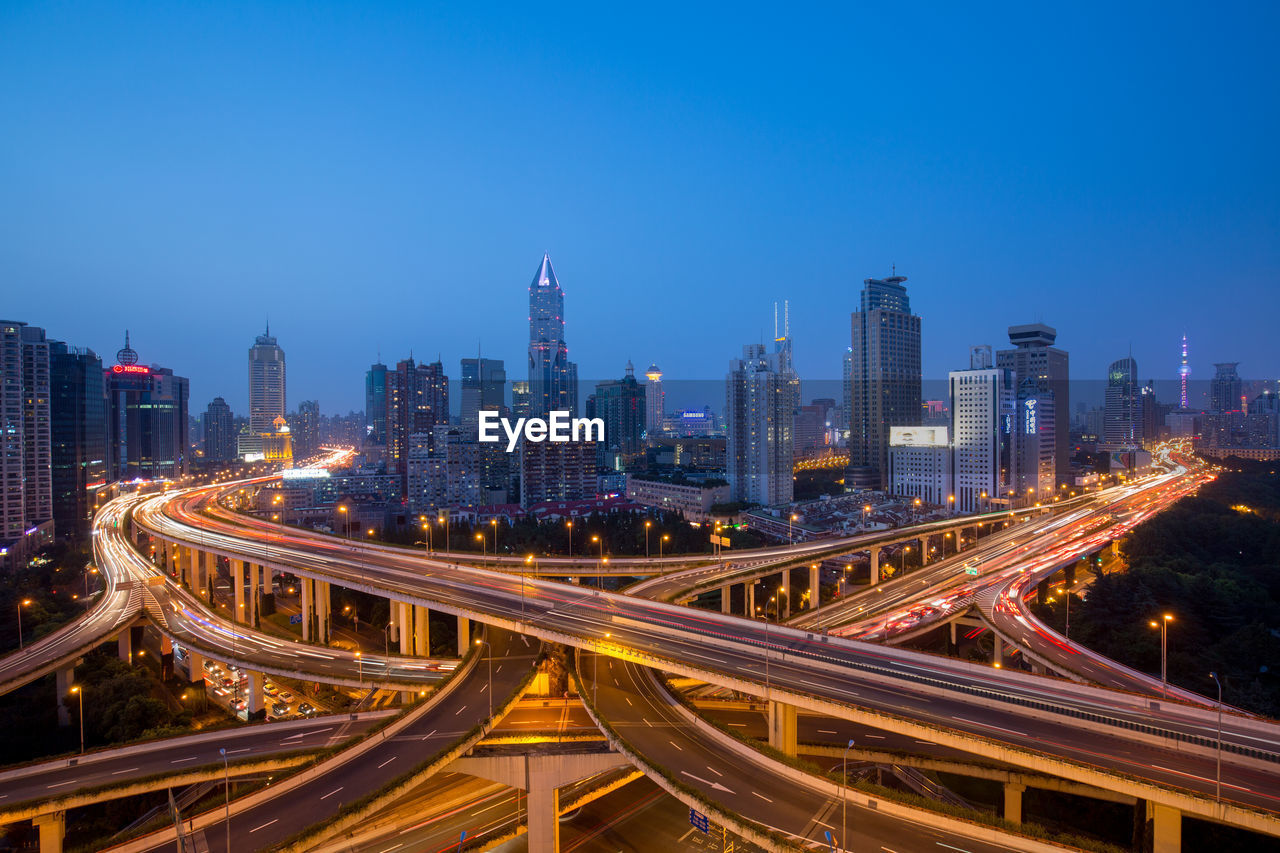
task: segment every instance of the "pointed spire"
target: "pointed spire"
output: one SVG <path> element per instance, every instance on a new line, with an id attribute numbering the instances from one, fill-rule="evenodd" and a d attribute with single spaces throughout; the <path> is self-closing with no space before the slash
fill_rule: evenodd
<path id="1" fill-rule="evenodd" d="M 543 287 L 560 288 L 549 257 L 549 253 L 544 253 L 544 255 L 530 288 Z"/>

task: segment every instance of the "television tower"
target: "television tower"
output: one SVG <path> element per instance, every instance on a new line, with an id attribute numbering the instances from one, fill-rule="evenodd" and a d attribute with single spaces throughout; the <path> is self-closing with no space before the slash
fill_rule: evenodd
<path id="1" fill-rule="evenodd" d="M 1180 402 L 1180 408 L 1184 410 L 1188 409 L 1188 379 L 1190 372 L 1188 361 L 1188 355 L 1187 338 L 1185 334 L 1182 337 L 1181 362 L 1179 370 L 1181 387 Z"/>

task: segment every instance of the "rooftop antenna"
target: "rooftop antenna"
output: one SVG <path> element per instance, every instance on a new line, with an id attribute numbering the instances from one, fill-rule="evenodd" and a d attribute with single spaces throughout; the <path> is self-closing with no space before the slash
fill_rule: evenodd
<path id="1" fill-rule="evenodd" d="M 784 300 L 784 336 L 789 338 L 789 300 Z"/>
<path id="2" fill-rule="evenodd" d="M 891 277 L 896 277 L 896 263 L 891 263 Z"/>
<path id="3" fill-rule="evenodd" d="M 778 337 L 778 317 L 777 304 L 776 299 L 773 304 L 774 322 L 774 333 L 775 341 Z"/>

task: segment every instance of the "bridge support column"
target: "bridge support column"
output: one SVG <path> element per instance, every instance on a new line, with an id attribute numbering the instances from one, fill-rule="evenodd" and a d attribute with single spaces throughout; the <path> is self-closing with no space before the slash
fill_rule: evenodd
<path id="1" fill-rule="evenodd" d="M 1003 642 L 1000 636 L 993 632 L 993 664 L 999 666 L 1003 666 L 1004 662 L 1003 649 Z"/>
<path id="2" fill-rule="evenodd" d="M 208 553 L 203 551 L 194 551 L 193 556 L 193 578 L 192 583 L 193 591 L 199 599 L 207 601 Z"/>
<path id="3" fill-rule="evenodd" d="M 744 600 L 745 614 L 747 618 L 755 618 L 755 612 L 756 608 L 755 601 L 755 587 L 756 585 L 754 581 L 748 581 L 744 583 Z"/>
<path id="4" fill-rule="evenodd" d="M 398 606 L 398 622 L 400 629 L 399 641 L 400 645 L 400 654 L 405 655 L 411 655 L 413 651 L 413 634 L 412 605 L 405 602 L 395 602 Z"/>
<path id="5" fill-rule="evenodd" d="M 117 637 L 118 655 L 119 659 L 127 663 L 132 663 L 133 648 L 132 641 L 132 629 L 127 627 L 121 630 Z"/>
<path id="6" fill-rule="evenodd" d="M 560 852 L 559 818 L 559 790 L 546 772 L 538 772 L 530 770 L 529 776 L 527 806 L 528 850 Z"/>
<path id="7" fill-rule="evenodd" d="M 66 698 L 70 691 L 74 681 L 74 667 L 56 670 L 56 697 L 58 724 L 62 727 L 70 726 L 71 722 L 69 709 L 66 703 Z"/>
<path id="8" fill-rule="evenodd" d="M 1004 799 L 1003 818 L 1007 821 L 1018 824 L 1022 823 L 1022 795 L 1026 788 L 1024 784 L 1009 782 L 1003 784 Z"/>
<path id="9" fill-rule="evenodd" d="M 869 583 L 873 586 L 880 582 L 880 562 L 881 548 L 873 548 L 869 550 L 869 560 L 870 568 Z"/>
<path id="10" fill-rule="evenodd" d="M 1068 592 L 1075 582 L 1076 567 L 1077 563 L 1073 563 L 1064 568 L 1064 580 L 1065 584 L 1064 591 Z"/>
<path id="11" fill-rule="evenodd" d="M 205 677 L 204 668 L 204 656 L 200 653 L 193 650 L 188 647 L 186 650 L 186 654 L 188 665 L 188 680 L 192 682 L 203 681 Z"/>
<path id="12" fill-rule="evenodd" d="M 781 579 L 781 592 L 779 593 L 778 610 L 778 620 L 781 621 L 790 617 L 791 597 L 791 569 L 786 569 L 782 572 Z"/>
<path id="13" fill-rule="evenodd" d="M 232 618 L 234 622 L 246 623 L 248 615 L 246 610 L 244 589 L 245 579 L 246 563 L 241 560 L 232 558 L 230 562 L 230 573 L 233 596 L 233 609 Z"/>
<path id="14" fill-rule="evenodd" d="M 304 641 L 312 641 L 315 613 L 314 608 L 313 580 L 305 577 L 300 578 L 301 597 L 302 635 Z"/>
<path id="15" fill-rule="evenodd" d="M 721 614 L 731 614 L 732 610 L 731 605 L 731 586 L 726 584 L 720 588 L 721 604 Z"/>
<path id="16" fill-rule="evenodd" d="M 798 739 L 797 728 L 797 710 L 795 706 L 771 700 L 768 704 L 769 730 L 769 745 L 789 756 L 796 756 Z"/>
<path id="17" fill-rule="evenodd" d="M 172 640 L 166 635 L 161 634 L 160 639 L 161 665 L 161 679 L 167 679 L 173 677 L 173 659 L 174 657 Z"/>
<path id="18" fill-rule="evenodd" d="M 1181 839 L 1182 819 L 1181 812 L 1176 808 L 1148 801 L 1147 808 L 1152 820 L 1151 842 L 1151 853 L 1181 853 Z"/>
<path id="19" fill-rule="evenodd" d="M 38 833 L 40 853 L 62 853 L 65 834 L 65 811 L 57 811 L 52 813 L 36 816 L 32 822 Z"/>
<path id="20" fill-rule="evenodd" d="M 314 592 L 317 632 L 316 639 L 319 643 L 327 645 L 331 638 L 331 586 L 329 582 L 315 580 L 314 585 Z"/>
<path id="21" fill-rule="evenodd" d="M 246 709 L 249 720 L 260 719 L 265 716 L 264 701 L 264 675 L 260 672 L 248 671 L 248 684 L 246 698 Z"/>
<path id="22" fill-rule="evenodd" d="M 470 619 L 460 616 L 457 619 L 457 647 L 459 657 L 465 656 L 469 651 L 471 643 Z"/>
<path id="23" fill-rule="evenodd" d="M 430 657 L 430 643 L 429 608 L 422 606 L 414 606 L 413 610 L 414 624 L 414 654 L 423 657 Z"/>
<path id="24" fill-rule="evenodd" d="M 821 590 L 820 585 L 820 571 L 819 564 L 812 564 L 809 569 L 808 576 L 809 604 L 809 609 L 817 609 L 820 605 Z"/>
<path id="25" fill-rule="evenodd" d="M 922 537 L 920 540 L 921 567 L 927 566 L 929 559 L 929 547 L 930 537 Z"/>

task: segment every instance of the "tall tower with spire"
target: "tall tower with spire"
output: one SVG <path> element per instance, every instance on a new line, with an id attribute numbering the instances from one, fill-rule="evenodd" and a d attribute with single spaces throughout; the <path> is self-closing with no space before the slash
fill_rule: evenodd
<path id="1" fill-rule="evenodd" d="M 529 289 L 529 325 L 530 335 L 528 355 L 529 387 L 532 415 L 539 416 L 553 410 L 568 410 L 573 417 L 577 412 L 577 366 L 569 360 L 564 328 L 564 295 L 556 277 L 548 253 L 544 255 Z"/>
<path id="2" fill-rule="evenodd" d="M 249 401 L 250 429 L 253 434 L 269 433 L 273 431 L 273 424 L 276 418 L 286 416 L 286 376 L 284 351 L 278 346 L 276 337 L 270 335 L 268 323 L 263 334 L 257 336 L 248 354 L 249 378 Z"/>
<path id="3" fill-rule="evenodd" d="M 1179 369 L 1180 385 L 1180 409 L 1184 410 L 1188 409 L 1188 386 L 1190 371 L 1188 359 L 1188 347 L 1186 334 L 1182 335 L 1181 354 L 1181 360 Z"/>

